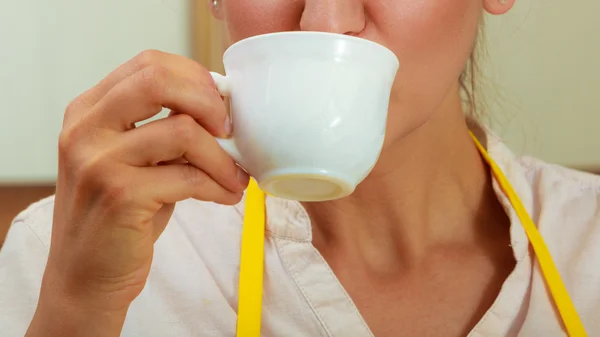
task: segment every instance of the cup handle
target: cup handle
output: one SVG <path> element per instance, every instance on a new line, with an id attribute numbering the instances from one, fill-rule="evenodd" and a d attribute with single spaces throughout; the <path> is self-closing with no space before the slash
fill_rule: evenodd
<path id="1" fill-rule="evenodd" d="M 217 88 L 217 89 L 222 96 L 230 96 L 231 92 L 231 90 L 229 82 L 227 78 L 227 77 L 215 72 L 210 72 L 210 73 Z"/>
<path id="2" fill-rule="evenodd" d="M 242 158 L 235 141 L 234 138 L 225 139 L 221 138 L 216 138 L 217 141 L 223 150 L 227 152 L 239 165 L 242 160 Z M 211 75 L 219 93 L 223 96 L 229 97 L 231 94 L 231 87 L 229 81 L 226 76 L 214 72 L 210 72 Z"/>

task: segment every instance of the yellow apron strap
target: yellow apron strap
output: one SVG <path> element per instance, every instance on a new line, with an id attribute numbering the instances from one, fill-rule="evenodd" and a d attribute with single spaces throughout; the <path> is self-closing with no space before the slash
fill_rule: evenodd
<path id="1" fill-rule="evenodd" d="M 264 254 L 265 208 L 265 196 L 255 181 L 251 180 L 246 195 L 246 201 L 242 235 L 238 308 L 237 337 L 260 337 L 263 282 Z M 490 167 L 496 179 L 506 195 L 519 218 L 523 226 L 536 255 L 544 277 L 569 336 L 574 337 L 587 337 L 586 332 L 558 272 L 547 247 L 543 239 L 511 185 L 500 169 L 474 135 L 472 135 L 477 147 Z"/>
<path id="2" fill-rule="evenodd" d="M 264 256 L 265 206 L 265 196 L 258 186 L 254 179 L 251 179 L 246 193 L 246 200 L 241 243 L 240 278 L 239 276 L 237 337 L 260 337 L 262 303 Z"/>
<path id="3" fill-rule="evenodd" d="M 544 278 L 567 331 L 570 337 L 583 337 L 587 336 L 586 332 L 561 278 L 543 238 L 532 220 L 526 210 L 512 186 L 499 167 L 489 155 L 485 149 L 473 134 L 471 134 L 474 141 L 481 154 L 490 167 L 498 183 L 505 193 L 522 224 L 535 253 L 541 269 Z"/>

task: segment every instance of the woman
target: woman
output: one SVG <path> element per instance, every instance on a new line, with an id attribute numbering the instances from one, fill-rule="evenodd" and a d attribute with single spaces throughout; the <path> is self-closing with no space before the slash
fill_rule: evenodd
<path id="1" fill-rule="evenodd" d="M 303 204 L 267 197 L 267 228 L 262 335 L 271 336 L 562 336 L 565 332 L 518 216 L 470 137 L 461 99 L 461 75 L 473 50 L 483 11 L 500 15 L 512 8 L 514 0 L 446 0 L 430 1 L 394 0 L 217 0 L 210 3 L 213 14 L 226 23 L 232 41 L 263 33 L 294 30 L 323 31 L 354 35 L 381 43 L 396 53 L 402 64 L 391 95 L 388 128 L 383 152 L 375 169 L 350 197 L 336 201 Z M 190 59 L 150 50 L 127 62 L 68 105 L 60 141 L 60 165 L 56 196 L 33 205 L 15 220 L 0 258 L 3 279 L 0 302 L 5 304 L 0 320 L 4 336 L 234 336 L 236 323 L 238 264 L 244 190 L 250 178 L 219 148 L 213 137 L 225 137 L 232 131 L 223 103 L 207 70 Z M 474 125 L 472 129 L 507 176 L 546 241 L 588 333 L 600 335 L 600 211 L 600 178 L 512 155 L 499 141 Z M 163 106 L 178 112 L 168 118 L 135 128 L 134 123 L 156 114 Z"/>

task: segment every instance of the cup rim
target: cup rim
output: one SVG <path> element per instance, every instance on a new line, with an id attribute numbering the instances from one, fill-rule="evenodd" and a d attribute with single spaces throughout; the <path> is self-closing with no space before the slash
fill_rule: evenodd
<path id="1" fill-rule="evenodd" d="M 327 32 L 313 31 L 282 31 L 276 32 L 256 35 L 240 40 L 236 42 L 227 48 L 223 55 L 223 59 L 226 59 L 228 55 L 234 50 L 247 43 L 276 36 L 322 36 L 320 37 L 326 36 L 349 41 L 360 43 L 374 47 L 389 55 L 394 62 L 396 67 L 399 67 L 399 61 L 395 53 L 385 46 L 370 40 L 350 35 Z"/>

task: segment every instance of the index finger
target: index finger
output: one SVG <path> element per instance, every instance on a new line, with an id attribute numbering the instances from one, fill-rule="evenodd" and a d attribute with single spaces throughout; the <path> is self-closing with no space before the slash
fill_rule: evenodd
<path id="1" fill-rule="evenodd" d="M 127 78 L 147 67 L 153 65 L 159 65 L 164 68 L 179 76 L 202 82 L 209 85 L 214 86 L 214 82 L 208 71 L 196 62 L 183 56 L 154 50 L 146 50 L 124 63 L 114 70 L 97 84 L 79 96 L 71 103 L 75 110 L 88 110 L 99 102 L 113 88 Z M 65 116 L 65 123 L 68 123 L 67 119 L 70 116 Z"/>

